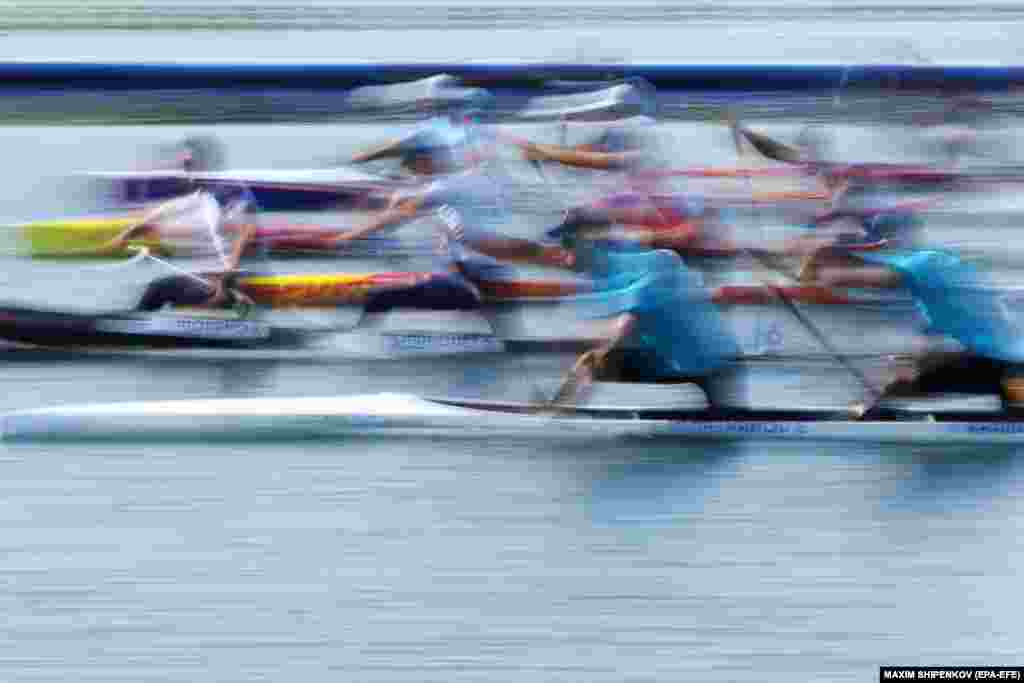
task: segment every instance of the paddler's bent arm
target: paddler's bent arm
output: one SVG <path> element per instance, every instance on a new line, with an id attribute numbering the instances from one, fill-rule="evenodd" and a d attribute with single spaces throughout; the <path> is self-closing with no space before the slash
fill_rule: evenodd
<path id="1" fill-rule="evenodd" d="M 828 252 L 824 250 L 814 253 L 804 264 L 798 277 L 802 283 L 814 283 L 831 288 L 895 289 L 903 286 L 903 279 L 900 274 L 888 268 L 876 266 L 867 266 L 857 263 L 850 256 L 843 259 L 843 265 L 826 274 L 824 270 L 824 259 L 818 255 Z"/>
<path id="2" fill-rule="evenodd" d="M 238 230 L 238 237 L 225 264 L 226 270 L 233 270 L 237 269 L 242 257 L 242 254 L 255 237 L 257 230 L 255 225 L 251 224 L 244 224 Z"/>
<path id="3" fill-rule="evenodd" d="M 143 223 L 133 227 L 92 250 L 91 254 L 95 256 L 116 256 L 122 254 L 132 240 L 139 238 L 145 239 L 145 233 L 153 229 L 153 226 L 148 223 Z"/>
<path id="4" fill-rule="evenodd" d="M 604 328 L 607 336 L 602 344 L 582 354 L 575 363 L 567 379 L 559 389 L 553 403 L 563 403 L 572 400 L 581 386 L 593 380 L 595 372 L 601 369 L 609 353 L 628 336 L 636 321 L 636 317 L 630 313 L 625 313 L 617 316 Z"/>
<path id="5" fill-rule="evenodd" d="M 637 319 L 636 315 L 629 313 L 623 313 L 616 317 L 612 322 L 612 333 L 607 341 L 605 345 L 609 348 L 619 345 L 632 331 Z"/>
<path id="6" fill-rule="evenodd" d="M 355 155 L 351 159 L 351 163 L 361 163 L 397 155 L 399 147 L 402 141 L 401 139 L 394 139 Z"/>
<path id="7" fill-rule="evenodd" d="M 156 231 L 155 240 L 159 240 L 159 232 L 157 220 L 169 214 L 183 211 L 189 208 L 189 203 L 197 200 L 200 196 L 201 190 L 191 194 L 166 201 L 142 216 L 137 224 L 95 249 L 92 253 L 98 256 L 108 256 L 120 254 L 126 247 L 130 241 L 149 231 Z"/>
<path id="8" fill-rule="evenodd" d="M 571 268 L 575 262 L 575 255 L 571 251 L 556 245 L 548 245 L 524 239 L 501 236 L 493 239 L 486 238 L 468 240 L 469 245 L 476 251 L 496 259 L 552 266 L 563 268 Z"/>
<path id="9" fill-rule="evenodd" d="M 606 333 L 604 342 L 594 349 L 586 353 L 584 357 L 589 356 L 595 368 L 603 364 L 609 352 L 616 348 L 628 337 L 636 323 L 636 316 L 631 313 L 623 313 L 613 318 L 605 329 Z"/>
<path id="10" fill-rule="evenodd" d="M 632 152 L 616 153 L 602 152 L 544 144 L 530 143 L 523 143 L 521 147 L 527 159 L 539 161 L 553 161 L 566 165 L 585 168 L 600 169 L 608 169 L 619 168 L 626 165 L 638 155 Z"/>
<path id="11" fill-rule="evenodd" d="M 337 244 L 360 239 L 380 230 L 405 222 L 415 216 L 419 211 L 423 203 L 423 196 L 399 200 L 393 200 L 390 206 L 365 225 L 332 237 L 327 237 L 324 241 L 329 244 Z"/>

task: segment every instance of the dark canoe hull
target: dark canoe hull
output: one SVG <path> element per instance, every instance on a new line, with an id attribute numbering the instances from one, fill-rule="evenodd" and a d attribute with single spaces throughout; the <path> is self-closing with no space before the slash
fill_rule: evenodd
<path id="1" fill-rule="evenodd" d="M 375 194 L 386 189 L 382 187 L 358 185 L 340 185 L 305 183 L 270 182 L 256 183 L 240 179 L 235 182 L 228 180 L 213 182 L 191 182 L 175 174 L 166 176 L 124 177 L 110 180 L 110 192 L 118 201 L 130 204 L 170 199 L 192 191 L 198 186 L 213 190 L 229 187 L 243 187 L 252 193 L 255 202 L 262 211 L 283 212 L 305 212 L 349 209 L 357 207 L 375 207 L 383 203 L 374 201 Z"/>
<path id="2" fill-rule="evenodd" d="M 225 354 L 194 356 L 198 358 L 222 359 L 229 358 L 306 359 L 346 357 L 412 358 L 423 356 L 509 352 L 518 353 L 579 353 L 593 346 L 595 340 L 580 338 L 501 338 L 489 333 L 408 329 L 376 332 L 274 326 L 255 321 L 195 316 L 94 315 L 3 306 L 0 310 L 0 342 L 7 342 L 18 356 L 64 358 L 100 354 L 104 357 L 111 355 L 145 356 L 154 353 L 163 358 L 167 352 L 188 360 L 190 352 L 213 351 Z"/>
<path id="3" fill-rule="evenodd" d="M 310 338 L 310 334 L 301 330 L 266 325 L 258 322 L 230 319 L 175 316 L 150 317 L 123 315 L 94 315 L 13 307 L 0 308 L 0 338 L 10 342 L 53 348 L 83 347 L 96 348 L 275 348 L 301 345 Z"/>

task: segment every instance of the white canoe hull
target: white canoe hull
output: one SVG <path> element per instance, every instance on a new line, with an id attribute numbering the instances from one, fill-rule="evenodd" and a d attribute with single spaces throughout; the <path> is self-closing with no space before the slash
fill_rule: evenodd
<path id="1" fill-rule="evenodd" d="M 157 440 L 295 440 L 328 438 L 425 436 L 467 439 L 540 438 L 546 441 L 637 439 L 665 439 L 681 441 L 785 441 L 944 444 L 1024 444 L 1024 422 L 923 422 L 782 421 L 764 420 L 732 421 L 685 421 L 577 416 L 547 416 L 459 407 L 407 394 L 374 394 L 343 397 L 190 400 L 78 405 L 15 412 L 3 416 L 4 440 L 128 440 L 146 442 Z"/>

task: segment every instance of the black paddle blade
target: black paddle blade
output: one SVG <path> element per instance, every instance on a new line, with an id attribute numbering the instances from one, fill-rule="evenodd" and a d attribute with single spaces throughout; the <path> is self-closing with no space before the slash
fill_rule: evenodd
<path id="1" fill-rule="evenodd" d="M 750 144 L 763 156 L 773 160 L 788 163 L 802 163 L 804 160 L 800 152 L 796 148 L 783 144 L 764 135 L 744 128 L 739 128 L 739 130 Z"/>

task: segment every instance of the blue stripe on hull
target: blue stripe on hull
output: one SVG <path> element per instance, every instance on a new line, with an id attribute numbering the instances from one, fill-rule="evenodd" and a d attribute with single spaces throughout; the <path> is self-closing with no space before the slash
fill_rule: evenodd
<path id="1" fill-rule="evenodd" d="M 309 186 L 291 187 L 253 185 L 239 182 L 238 186 L 245 186 L 251 193 L 260 210 L 298 212 L 350 207 L 355 202 L 363 198 L 365 194 L 363 190 L 327 189 L 320 190 Z M 114 193 L 119 201 L 130 203 L 153 201 L 174 198 L 188 192 L 191 186 L 181 178 L 166 178 L 141 180 L 125 179 L 116 182 Z M 208 187 L 231 187 L 233 183 L 202 183 Z"/>

